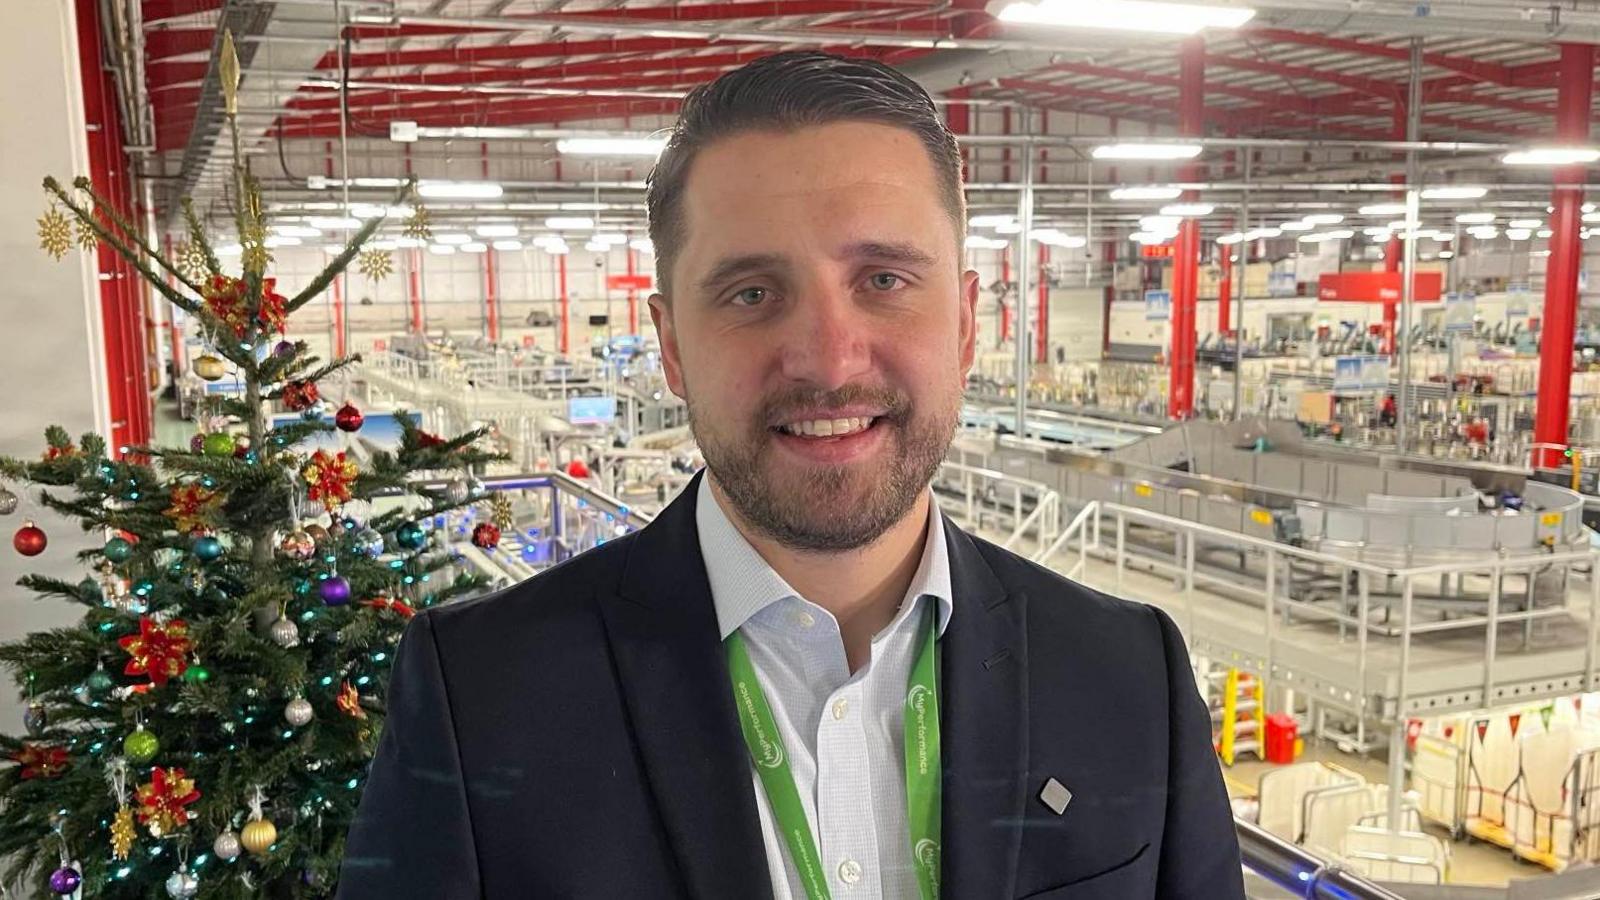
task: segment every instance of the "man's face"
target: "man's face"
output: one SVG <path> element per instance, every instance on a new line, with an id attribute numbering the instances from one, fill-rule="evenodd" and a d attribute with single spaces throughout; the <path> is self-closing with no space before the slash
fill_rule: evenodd
<path id="1" fill-rule="evenodd" d="M 703 147 L 689 170 L 683 200 L 685 241 L 671 273 L 672 298 L 650 298 L 670 388 L 688 403 L 693 430 L 717 483 L 746 521 L 793 550 L 840 551 L 868 545 L 908 512 L 943 458 L 957 422 L 964 382 L 973 360 L 977 273 L 962 270 L 956 231 L 942 203 L 931 159 L 914 133 L 886 125 L 841 122 L 789 131 L 745 133 Z"/>

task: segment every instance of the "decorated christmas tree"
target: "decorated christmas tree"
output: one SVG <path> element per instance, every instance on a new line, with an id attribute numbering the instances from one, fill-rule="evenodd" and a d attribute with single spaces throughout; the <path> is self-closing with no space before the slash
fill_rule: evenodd
<path id="1" fill-rule="evenodd" d="M 16 516 L 19 499 L 79 520 L 93 536 L 82 581 L 26 576 L 23 587 L 84 606 L 82 622 L 0 646 L 0 654 L 29 701 L 24 736 L 0 736 L 0 849 L 5 881 L 32 896 L 256 898 L 332 896 L 348 829 L 381 728 L 389 662 L 413 612 L 479 587 L 431 528 L 446 511 L 483 499 L 469 473 L 491 457 L 476 448 L 477 432 L 446 440 L 424 433 L 402 413 L 400 445 L 357 464 L 327 438 L 361 429 L 362 415 L 348 403 L 329 424 L 317 385 L 353 360 L 317 360 L 303 343 L 284 341 L 287 321 L 363 253 L 382 220 L 366 221 L 332 262 L 292 297 L 277 293 L 258 185 L 240 156 L 234 114 L 239 73 L 230 36 L 225 36 L 219 70 L 234 147 L 231 213 L 241 250 L 239 275 L 223 270 L 202 217 L 186 202 L 187 245 L 169 261 L 82 178 L 69 188 L 47 178 L 50 209 L 40 221 L 40 245 L 59 259 L 75 244 L 125 256 L 152 288 L 196 322 L 210 349 L 194 363 L 198 376 L 218 379 L 231 368 L 243 389 L 202 411 L 199 433 L 188 446 L 109 448 L 93 433 L 73 442 L 55 427 L 37 461 L 0 458 L 0 513 Z M 34 556 L 49 538 L 26 521 L 13 534 L 15 551 Z M 418 207 L 407 228 L 423 237 L 427 216 Z M 300 413 L 269 427 L 273 405 Z M 475 538 L 492 544 L 494 526 L 484 522 Z M 395 202 L 414 202 L 409 184 Z"/>

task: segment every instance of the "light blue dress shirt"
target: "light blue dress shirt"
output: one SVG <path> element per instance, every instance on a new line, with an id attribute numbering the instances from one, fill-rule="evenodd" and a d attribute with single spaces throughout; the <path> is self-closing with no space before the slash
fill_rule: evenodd
<path id="1" fill-rule="evenodd" d="M 939 633 L 942 637 L 953 610 L 949 557 L 941 515 L 931 497 L 928 527 L 920 562 L 896 616 L 872 641 L 869 661 L 854 675 L 850 674 L 839 625 L 831 613 L 795 592 L 760 556 L 729 519 L 715 499 L 707 477 L 701 479 L 695 507 L 699 537 L 722 639 L 740 630 L 789 756 L 796 786 L 813 831 L 834 898 L 919 898 L 909 842 L 903 756 L 903 699 L 916 652 L 916 638 L 928 602 L 937 603 Z M 776 900 L 803 900 L 807 896 L 777 826 L 764 790 L 752 766 L 749 776 L 757 803 L 771 882 Z"/>

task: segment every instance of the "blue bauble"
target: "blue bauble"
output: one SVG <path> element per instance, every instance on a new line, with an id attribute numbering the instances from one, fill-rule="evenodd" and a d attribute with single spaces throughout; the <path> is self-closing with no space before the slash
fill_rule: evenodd
<path id="1" fill-rule="evenodd" d="M 395 532 L 395 542 L 401 548 L 407 550 L 418 550 L 426 543 L 426 534 L 423 528 L 416 522 L 407 522 L 400 525 Z"/>
<path id="2" fill-rule="evenodd" d="M 348 580 L 340 576 L 332 576 L 320 582 L 319 595 L 325 604 L 331 606 L 343 605 L 349 602 L 351 595 L 351 588 Z"/>
<path id="3" fill-rule="evenodd" d="M 127 561 L 132 554 L 133 548 L 130 542 L 120 537 L 116 537 L 107 541 L 104 546 L 103 551 L 105 558 L 114 563 L 121 563 Z"/>
<path id="4" fill-rule="evenodd" d="M 196 539 L 193 544 L 192 549 L 197 558 L 206 562 L 214 561 L 222 556 L 224 549 L 220 541 L 215 536 L 203 536 Z"/>

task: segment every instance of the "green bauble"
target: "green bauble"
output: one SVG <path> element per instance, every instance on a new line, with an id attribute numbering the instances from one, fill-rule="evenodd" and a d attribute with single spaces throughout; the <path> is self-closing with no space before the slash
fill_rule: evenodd
<path id="1" fill-rule="evenodd" d="M 101 698 L 108 696 L 114 686 L 114 681 L 108 672 L 103 669 L 97 669 L 86 678 L 86 685 L 92 697 Z"/>
<path id="2" fill-rule="evenodd" d="M 421 525 L 415 522 L 407 522 L 401 524 L 395 531 L 395 543 L 404 550 L 413 550 L 420 549 L 426 542 L 426 535 Z"/>
<path id="3" fill-rule="evenodd" d="M 234 437 L 226 432 L 213 432 L 204 438 L 203 446 L 204 454 L 212 456 L 232 456 L 237 446 Z"/>
<path id="4" fill-rule="evenodd" d="M 105 558 L 114 563 L 123 563 L 132 555 L 132 545 L 125 539 L 118 537 L 108 540 L 104 546 L 103 551 Z"/>
<path id="5" fill-rule="evenodd" d="M 129 760 L 137 764 L 143 764 L 148 762 L 156 756 L 160 749 L 160 742 L 154 734 L 140 727 L 126 738 L 123 745 L 123 751 Z"/>
<path id="6" fill-rule="evenodd" d="M 210 671 L 203 666 L 198 664 L 192 664 L 187 667 L 182 677 L 188 682 L 197 684 L 207 682 L 210 677 Z"/>

